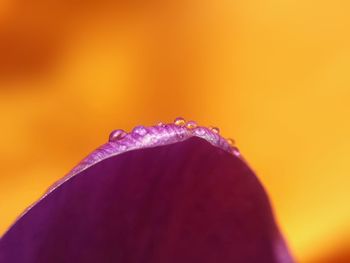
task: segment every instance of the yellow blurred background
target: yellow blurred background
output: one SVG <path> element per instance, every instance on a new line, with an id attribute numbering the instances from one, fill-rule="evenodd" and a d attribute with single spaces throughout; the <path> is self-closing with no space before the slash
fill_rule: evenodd
<path id="1" fill-rule="evenodd" d="M 131 129 L 136 124 L 151 125 L 159 121 L 171 121 L 178 116 L 193 119 L 203 125 L 217 125 L 224 136 L 233 137 L 267 188 L 278 220 L 293 253 L 300 262 L 350 262 L 350 121 L 350 2 L 345 0 L 322 1 L 302 0 L 253 0 L 239 1 L 217 0 L 145 0 L 141 1 L 75 0 L 0 0 L 0 195 L 0 234 L 4 232 L 15 218 L 44 192 L 49 185 L 69 171 L 74 165 L 95 148 L 106 141 L 110 130 L 117 128 Z"/>

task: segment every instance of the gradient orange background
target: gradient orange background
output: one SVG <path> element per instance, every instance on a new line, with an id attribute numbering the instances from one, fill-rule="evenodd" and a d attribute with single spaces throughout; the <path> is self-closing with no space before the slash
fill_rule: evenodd
<path id="1" fill-rule="evenodd" d="M 294 254 L 300 262 L 350 262 L 350 168 L 349 164 L 350 134 L 350 2 L 345 0 L 322 1 L 300 0 L 266 0 L 228 1 L 224 0 L 130 1 L 94 1 L 0 0 L 0 166 L 0 233 L 3 233 L 20 212 L 39 197 L 51 183 L 64 175 L 83 157 L 106 140 L 110 131 L 116 128 L 130 129 L 137 124 L 151 125 L 159 121 L 171 121 L 178 116 L 193 119 L 204 125 L 214 124 L 220 128 L 223 135 L 235 138 L 241 150 L 258 174 L 269 192 L 277 218 Z"/>

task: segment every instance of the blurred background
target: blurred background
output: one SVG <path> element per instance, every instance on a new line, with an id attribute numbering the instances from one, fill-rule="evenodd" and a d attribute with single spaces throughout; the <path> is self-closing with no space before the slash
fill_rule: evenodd
<path id="1" fill-rule="evenodd" d="M 106 141 L 111 130 L 117 128 L 129 129 L 138 124 L 151 125 L 159 121 L 168 122 L 179 116 L 195 120 L 202 125 L 217 125 L 224 136 L 233 138 L 264 184 L 270 196 L 279 223 L 293 253 L 300 262 L 350 262 L 350 121 L 350 2 L 345 0 L 322 1 L 302 0 L 248 0 L 244 1 L 212 0 L 132 0 L 128 1 L 90 0 L 0 0 L 0 210 L 0 235 L 18 215 L 44 192 L 50 184 L 64 175 L 87 154 Z"/>

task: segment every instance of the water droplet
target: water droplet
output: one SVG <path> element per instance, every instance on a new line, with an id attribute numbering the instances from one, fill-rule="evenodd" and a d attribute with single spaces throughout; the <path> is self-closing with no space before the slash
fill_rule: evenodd
<path id="1" fill-rule="evenodd" d="M 233 154 L 236 156 L 240 156 L 240 152 L 238 148 L 236 147 L 232 147 Z"/>
<path id="2" fill-rule="evenodd" d="M 196 122 L 194 121 L 188 121 L 186 124 L 186 128 L 191 130 L 197 127 L 198 126 Z"/>
<path id="3" fill-rule="evenodd" d="M 235 145 L 235 141 L 233 139 L 229 138 L 226 139 L 227 143 L 231 146 L 234 146 Z"/>
<path id="4" fill-rule="evenodd" d="M 148 132 L 147 128 L 143 126 L 136 126 L 132 131 L 133 134 L 136 134 L 142 136 L 146 135 Z"/>
<path id="5" fill-rule="evenodd" d="M 175 125 L 180 126 L 184 126 L 186 123 L 185 119 L 181 117 L 179 117 L 174 120 Z"/>
<path id="6" fill-rule="evenodd" d="M 220 133 L 220 129 L 216 127 L 210 126 L 209 129 L 214 133 L 219 134 Z"/>
<path id="7" fill-rule="evenodd" d="M 162 122 L 160 122 L 156 124 L 158 125 L 156 126 L 160 127 L 164 127 L 166 125 Z"/>
<path id="8" fill-rule="evenodd" d="M 194 129 L 193 132 L 195 135 L 202 136 L 206 133 L 206 129 L 202 127 L 198 127 Z"/>
<path id="9" fill-rule="evenodd" d="M 109 140 L 110 142 L 117 141 L 125 137 L 127 134 L 124 130 L 120 129 L 119 129 L 112 131 L 109 136 Z"/>

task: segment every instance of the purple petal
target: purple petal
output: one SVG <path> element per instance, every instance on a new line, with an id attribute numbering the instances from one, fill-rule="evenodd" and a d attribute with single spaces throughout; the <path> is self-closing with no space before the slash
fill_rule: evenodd
<path id="1" fill-rule="evenodd" d="M 218 135 L 211 135 L 209 131 L 194 129 L 187 134 L 186 128 L 166 125 L 159 126 L 144 129 L 139 127 L 132 133 L 122 138 L 117 142 L 112 141 L 100 148 L 89 156 L 66 177 L 49 190 L 38 202 L 23 214 L 0 240 L 0 262 L 22 263 L 61 262 L 175 262 L 293 262 L 275 222 L 267 196 L 259 181 L 243 160 L 232 153 L 232 148 Z"/>

